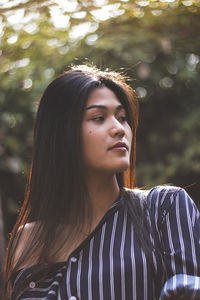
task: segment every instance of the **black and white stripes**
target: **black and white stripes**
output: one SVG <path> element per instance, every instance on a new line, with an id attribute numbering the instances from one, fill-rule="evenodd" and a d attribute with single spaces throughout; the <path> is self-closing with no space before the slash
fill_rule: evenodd
<path id="1" fill-rule="evenodd" d="M 86 300 L 143 300 L 168 299 L 170 295 L 176 295 L 181 290 L 187 292 L 191 299 L 200 299 L 200 247 L 200 228 L 199 213 L 195 205 L 184 190 L 173 187 L 156 187 L 150 191 L 147 197 L 147 201 L 151 218 L 152 225 L 155 229 L 161 246 L 160 250 L 164 261 L 166 272 L 159 268 L 157 273 L 146 255 L 141 248 L 137 238 L 136 229 L 124 204 L 124 196 L 123 189 L 120 196 L 105 215 L 91 235 L 72 253 L 67 261 L 62 263 L 54 264 L 55 271 L 55 275 L 44 282 L 35 282 L 17 299 L 46 299 L 73 300 L 77 299 Z M 15 281 L 13 295 L 19 294 L 17 290 L 24 271 L 27 272 L 28 268 L 20 272 Z M 157 263 L 155 254 L 152 252 L 152 260 L 155 266 L 160 266 Z M 165 284 L 162 290 L 162 284 L 161 275 L 165 276 Z M 155 294 L 155 290 L 162 292 L 160 298 Z M 184 288 L 180 288 L 180 282 Z"/>

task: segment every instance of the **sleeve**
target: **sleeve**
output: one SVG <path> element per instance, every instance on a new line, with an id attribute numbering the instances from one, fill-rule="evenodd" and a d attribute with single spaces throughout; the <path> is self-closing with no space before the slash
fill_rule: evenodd
<path id="1" fill-rule="evenodd" d="M 184 299 L 188 300 L 193 299 L 200 299 L 200 216 L 197 208 L 192 200 L 184 189 L 173 187 L 159 187 L 153 191 L 154 202 L 152 208 L 154 211 L 154 216 L 156 231 L 157 231 L 161 246 L 161 251 L 166 271 L 166 281 L 161 292 L 159 300 L 172 299 Z"/>

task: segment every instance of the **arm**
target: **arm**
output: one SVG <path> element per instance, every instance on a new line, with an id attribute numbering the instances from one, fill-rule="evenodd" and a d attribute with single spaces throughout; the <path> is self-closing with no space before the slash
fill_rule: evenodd
<path id="1" fill-rule="evenodd" d="M 172 187 L 160 187 L 159 189 L 153 191 L 155 220 L 156 224 L 156 230 L 158 233 L 161 246 L 162 255 L 166 269 L 166 281 L 164 285 L 160 296 L 160 300 L 169 299 L 200 299 L 200 227 L 199 212 L 189 195 L 182 189 L 173 187 Z"/>

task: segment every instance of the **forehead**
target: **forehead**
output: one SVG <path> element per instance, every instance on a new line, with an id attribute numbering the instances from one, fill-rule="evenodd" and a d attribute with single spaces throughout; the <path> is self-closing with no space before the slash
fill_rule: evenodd
<path id="1" fill-rule="evenodd" d="M 94 105 L 99 105 L 112 106 L 116 106 L 121 105 L 121 103 L 113 91 L 106 87 L 101 87 L 103 88 L 97 88 L 93 90 L 90 94 L 86 103 L 87 106 Z"/>

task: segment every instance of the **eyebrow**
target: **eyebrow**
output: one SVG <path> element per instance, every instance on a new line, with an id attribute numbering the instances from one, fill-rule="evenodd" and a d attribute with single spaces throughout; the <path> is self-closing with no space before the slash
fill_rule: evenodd
<path id="1" fill-rule="evenodd" d="M 108 110 L 108 107 L 103 105 L 92 105 L 87 107 L 86 106 L 85 110 L 88 110 L 96 108 L 107 110 Z M 122 106 L 124 105 L 120 105 L 116 107 L 116 110 L 119 110 L 124 109 L 124 110 L 126 109 Z"/>

